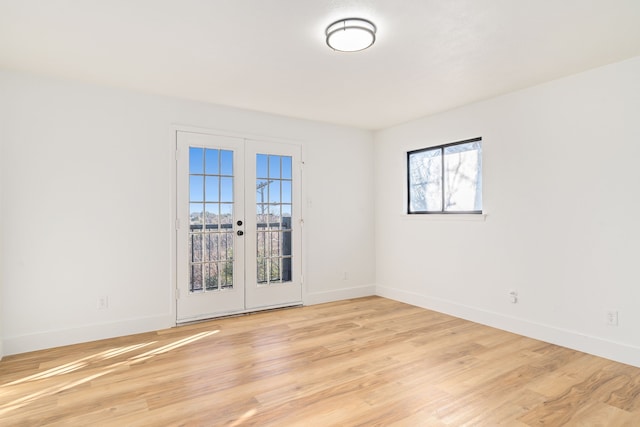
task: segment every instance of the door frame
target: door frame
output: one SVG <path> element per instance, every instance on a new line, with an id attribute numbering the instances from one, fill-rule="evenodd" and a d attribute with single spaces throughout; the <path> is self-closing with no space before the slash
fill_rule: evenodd
<path id="1" fill-rule="evenodd" d="M 307 200 L 305 193 L 305 160 L 304 147 L 301 140 L 250 133 L 189 125 L 173 124 L 170 128 L 169 149 L 169 158 L 171 174 L 170 187 L 170 222 L 169 226 L 170 234 L 170 273 L 169 310 L 172 321 L 175 326 L 188 323 L 184 322 L 177 323 L 178 280 L 177 263 L 177 182 L 178 178 L 177 163 L 177 132 L 189 132 L 215 136 L 239 138 L 247 140 L 299 146 L 300 151 L 300 185 L 299 196 L 301 201 L 300 206 L 301 235 L 300 239 L 301 279 L 301 302 L 304 306 L 308 300 L 308 289 L 306 279 L 307 273 L 306 250 L 307 232 L 304 223 Z M 234 312 L 234 314 L 242 314 L 277 308 L 296 306 L 291 304 L 281 304 L 255 309 L 250 309 Z"/>

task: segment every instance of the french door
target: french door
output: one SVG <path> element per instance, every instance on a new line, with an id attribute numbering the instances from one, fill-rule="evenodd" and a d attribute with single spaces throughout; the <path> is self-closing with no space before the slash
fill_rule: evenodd
<path id="1" fill-rule="evenodd" d="M 300 146 L 257 141 L 231 137 L 179 131 L 177 135 L 177 224 L 176 228 L 177 280 L 177 323 L 243 312 L 299 304 L 302 299 L 301 282 L 300 159 Z"/>

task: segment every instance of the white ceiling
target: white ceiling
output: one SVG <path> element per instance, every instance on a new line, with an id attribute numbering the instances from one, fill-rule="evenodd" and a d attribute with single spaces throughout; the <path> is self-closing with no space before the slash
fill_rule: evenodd
<path id="1" fill-rule="evenodd" d="M 0 68 L 48 74 L 89 82 L 368 129 L 379 129 L 613 62 L 640 55 L 640 0 L 199 0 L 0 0 Z M 324 42 L 324 30 L 334 19 L 359 16 L 373 21 L 378 26 L 377 43 L 370 49 L 356 53 L 341 53 L 330 50 Z"/>

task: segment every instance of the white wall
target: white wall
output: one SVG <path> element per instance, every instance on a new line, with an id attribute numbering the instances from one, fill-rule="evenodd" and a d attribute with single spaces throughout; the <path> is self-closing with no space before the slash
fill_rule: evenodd
<path id="1" fill-rule="evenodd" d="M 640 172 L 640 57 L 385 130 L 375 134 L 377 293 L 383 295 L 580 350 L 640 366 L 640 272 L 637 259 L 640 252 L 639 192 Z M 479 136 L 483 137 L 485 221 L 463 221 L 452 218 L 410 217 L 404 216 L 405 151 Z M 619 310 L 619 327 L 606 326 L 604 313 L 608 309 Z M 508 289 L 517 289 L 521 300 L 516 304 L 509 303 Z"/>
<path id="2" fill-rule="evenodd" d="M 374 293 L 394 298 L 635 365 L 640 367 L 640 336 L 634 327 L 640 323 L 640 274 L 635 262 L 640 249 L 640 227 L 637 222 L 640 145 L 640 57 L 375 133 L 375 151 L 368 132 L 240 110 L 10 72 L 0 72 L 0 323 L 6 354 L 167 327 L 174 323 L 171 293 L 172 127 L 177 124 L 301 141 L 304 153 L 306 304 Z M 486 222 L 403 216 L 405 151 L 478 136 L 483 136 Z M 621 323 L 616 328 L 604 324 L 604 310 L 618 309 Z M 110 295 L 110 309 L 96 310 L 97 296 Z M 519 291 L 519 304 L 509 304 L 508 289 Z"/>
<path id="3" fill-rule="evenodd" d="M 2 321 L 3 323 L 2 309 L 4 274 L 4 263 L 3 250 L 4 246 L 3 227 L 3 185 L 4 175 L 3 158 L 5 157 L 4 150 L 4 143 L 5 139 L 4 130 L 5 117 L 9 115 L 5 104 L 0 102 L 0 361 L 4 355 L 3 336 L 3 332 Z M 0 98 L 4 93 L 4 84 L 2 80 L 0 80 Z"/>
<path id="4" fill-rule="evenodd" d="M 0 109 L 5 127 L 2 144 L 2 228 L 3 264 L 1 314 L 5 355 L 65 344 L 168 327 L 175 323 L 171 268 L 173 125 L 193 126 L 257 136 L 300 141 L 306 163 L 303 182 L 305 195 L 311 203 L 305 203 L 305 302 L 313 303 L 374 293 L 373 188 L 373 150 L 370 132 L 229 108 L 11 72 L 0 72 Z M 108 294 L 109 310 L 96 310 L 97 297 Z"/>

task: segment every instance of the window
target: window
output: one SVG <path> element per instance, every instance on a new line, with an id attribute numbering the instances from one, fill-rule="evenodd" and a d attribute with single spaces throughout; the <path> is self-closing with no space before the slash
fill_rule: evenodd
<path id="1" fill-rule="evenodd" d="M 452 213 L 482 213 L 482 138 L 476 138 L 444 145 L 411 151 L 407 153 L 408 206 L 407 213 L 411 214 Z"/>

